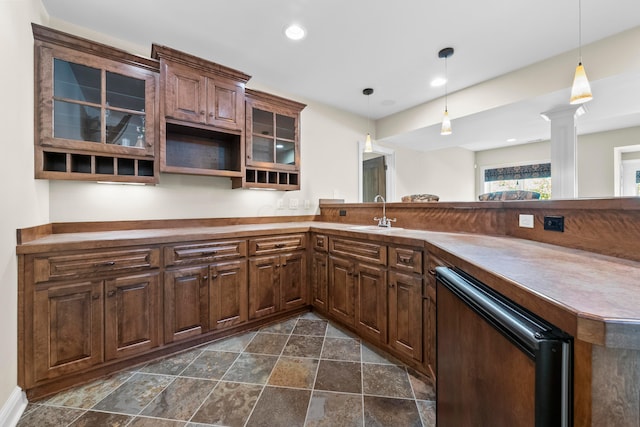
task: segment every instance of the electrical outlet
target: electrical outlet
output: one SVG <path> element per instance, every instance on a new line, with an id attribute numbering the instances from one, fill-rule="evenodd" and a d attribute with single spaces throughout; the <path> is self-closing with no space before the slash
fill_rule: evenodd
<path id="1" fill-rule="evenodd" d="M 306 199 L 304 201 L 304 208 L 305 210 L 309 210 L 311 207 L 311 205 L 310 200 Z"/>
<path id="2" fill-rule="evenodd" d="M 519 226 L 525 228 L 534 228 L 534 215 L 526 214 L 520 214 L 519 217 Z"/>
<path id="3" fill-rule="evenodd" d="M 544 216 L 544 229 L 551 231 L 564 232 L 564 216 Z"/>
<path id="4" fill-rule="evenodd" d="M 282 199 L 278 199 L 276 203 L 276 208 L 279 209 L 284 209 L 284 200 Z"/>
<path id="5" fill-rule="evenodd" d="M 342 209 L 340 210 L 339 211 L 339 216 L 345 216 L 347 215 L 347 211 L 343 209 Z"/>
<path id="6" fill-rule="evenodd" d="M 298 209 L 298 199 L 291 198 L 293 199 L 289 199 L 289 209 L 293 210 Z"/>

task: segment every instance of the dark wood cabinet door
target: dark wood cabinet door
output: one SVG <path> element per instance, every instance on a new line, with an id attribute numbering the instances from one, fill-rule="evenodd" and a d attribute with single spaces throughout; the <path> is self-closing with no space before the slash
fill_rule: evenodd
<path id="1" fill-rule="evenodd" d="M 201 334 L 209 330 L 209 272 L 208 267 L 194 267 L 165 272 L 164 279 L 164 338 L 165 344 Z"/>
<path id="2" fill-rule="evenodd" d="M 426 318 L 424 326 L 428 340 L 425 346 L 425 350 L 424 359 L 427 364 L 427 370 L 431 373 L 432 379 L 436 380 L 436 362 L 437 350 L 436 346 L 437 326 L 437 318 L 435 289 L 430 287 L 427 290 L 429 297 L 425 299 L 428 309 L 428 314 L 425 314 Z"/>
<path id="3" fill-rule="evenodd" d="M 311 290 L 312 288 L 312 303 L 315 308 L 326 312 L 328 309 L 328 255 L 323 252 L 314 251 L 312 259 Z"/>
<path id="4" fill-rule="evenodd" d="M 275 313 L 279 310 L 279 304 L 280 298 L 279 279 L 280 257 L 279 255 L 268 256 L 249 259 L 249 318 L 253 319 Z"/>
<path id="5" fill-rule="evenodd" d="M 211 329 L 222 329 L 240 324 L 246 322 L 248 318 L 247 264 L 246 260 L 239 260 L 237 261 L 215 264 L 210 267 L 211 284 L 210 287 L 210 323 Z"/>
<path id="6" fill-rule="evenodd" d="M 185 67 L 178 65 L 169 65 L 165 63 L 164 68 L 166 77 L 165 84 L 165 115 L 175 119 L 188 121 L 196 123 L 204 123 L 206 118 L 206 107 L 205 96 L 206 80 L 204 76 Z"/>
<path id="7" fill-rule="evenodd" d="M 213 126 L 235 130 L 242 130 L 244 127 L 244 85 L 225 80 L 206 78 L 207 90 L 207 106 L 206 123 Z"/>
<path id="8" fill-rule="evenodd" d="M 422 276 L 401 273 L 396 271 L 389 271 L 389 288 L 388 292 L 389 310 L 389 345 L 396 350 L 417 361 L 423 361 L 423 349 L 422 284 Z"/>
<path id="9" fill-rule="evenodd" d="M 110 279 L 105 282 L 105 356 L 106 360 L 124 357 L 145 352 L 160 345 L 162 295 L 159 288 L 159 273 L 154 272 L 139 275 Z"/>
<path id="10" fill-rule="evenodd" d="M 337 320 L 349 325 L 353 326 L 355 321 L 355 316 L 354 312 L 355 308 L 354 262 L 337 257 L 329 256 L 329 311 Z"/>
<path id="11" fill-rule="evenodd" d="M 306 305 L 307 300 L 306 269 L 306 260 L 304 251 L 291 254 L 284 254 L 280 256 L 280 287 L 281 303 L 280 310 L 286 310 Z"/>
<path id="12" fill-rule="evenodd" d="M 32 364 L 25 361 L 29 373 L 33 372 L 33 382 L 57 377 L 90 367 L 103 362 L 103 281 L 89 281 L 63 285 L 40 285 L 35 288 L 34 304 L 33 355 L 28 354 L 27 359 L 32 358 Z M 28 367 L 33 366 L 33 371 Z"/>
<path id="13" fill-rule="evenodd" d="M 363 335 L 383 344 L 387 343 L 387 273 L 386 269 L 382 267 L 363 264 L 358 264 L 355 269 L 356 287 L 356 329 Z"/>

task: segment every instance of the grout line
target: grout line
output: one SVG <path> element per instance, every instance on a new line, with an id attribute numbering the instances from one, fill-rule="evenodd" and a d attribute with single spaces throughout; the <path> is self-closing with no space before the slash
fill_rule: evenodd
<path id="1" fill-rule="evenodd" d="M 322 360 L 322 355 L 327 337 L 327 333 L 329 324 L 328 320 L 325 330 L 325 333 L 323 337 L 322 345 L 318 357 L 318 362 L 312 383 L 310 393 L 309 400 L 307 403 L 307 409 L 305 417 L 304 424 L 302 424 L 306 426 L 308 420 L 309 414 L 311 407 L 311 402 L 316 391 L 315 387 L 318 373 L 319 369 Z"/>

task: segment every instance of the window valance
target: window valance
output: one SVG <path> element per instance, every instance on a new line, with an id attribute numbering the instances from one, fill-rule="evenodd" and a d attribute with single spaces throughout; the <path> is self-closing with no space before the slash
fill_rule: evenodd
<path id="1" fill-rule="evenodd" d="M 547 178 L 551 176 L 551 163 L 540 163 L 542 164 L 537 164 L 488 169 L 485 170 L 485 182 L 522 179 L 539 178 Z"/>

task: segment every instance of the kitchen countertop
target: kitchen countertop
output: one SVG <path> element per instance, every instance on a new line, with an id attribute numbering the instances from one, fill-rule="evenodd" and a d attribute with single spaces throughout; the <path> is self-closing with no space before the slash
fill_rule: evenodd
<path id="1" fill-rule="evenodd" d="M 206 227 L 195 227 L 51 234 L 17 246 L 17 254 L 42 253 L 57 250 L 75 250 L 156 244 L 226 238 L 238 238 L 264 234 L 278 234 L 313 231 L 338 233 L 345 236 L 371 238 L 389 243 L 435 247 L 457 260 L 456 265 L 472 274 L 487 272 L 492 283 L 486 283 L 493 287 L 499 282 L 498 291 L 507 291 L 508 297 L 517 296 L 516 300 L 536 308 L 538 302 L 551 306 L 575 320 L 575 330 L 568 331 L 583 341 L 615 348 L 640 349 L 640 262 L 631 261 L 512 237 L 427 231 L 395 228 L 387 229 L 355 225 L 310 221 Z"/>

